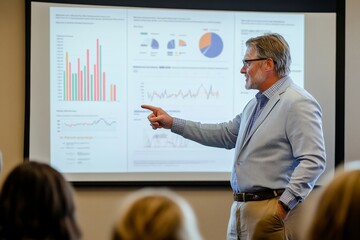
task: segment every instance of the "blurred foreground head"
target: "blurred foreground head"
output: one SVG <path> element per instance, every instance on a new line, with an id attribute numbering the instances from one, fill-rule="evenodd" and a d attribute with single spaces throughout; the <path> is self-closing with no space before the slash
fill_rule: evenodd
<path id="1" fill-rule="evenodd" d="M 81 234 L 75 216 L 75 207 L 73 197 L 73 191 L 72 187 L 57 170 L 46 164 L 32 161 L 27 161 L 12 170 L 5 180 L 0 195 L 0 239 L 39 239 L 68 240 L 79 239 Z"/>
<path id="2" fill-rule="evenodd" d="M 356 240 L 360 239 L 359 223 L 360 221 L 360 168 L 350 168 L 346 170 L 336 174 L 332 180 L 325 186 L 320 195 L 317 203 L 316 212 L 314 213 L 314 217 L 309 227 L 308 236 L 304 239 L 311 240 L 316 240 L 320 239 L 325 240 Z"/>
<path id="3" fill-rule="evenodd" d="M 151 188 L 138 191 L 128 197 L 123 205 L 120 218 L 115 228 L 113 236 L 113 240 L 198 240 L 202 239 L 199 232 L 195 216 L 193 211 L 189 204 L 182 198 L 170 190 L 164 189 L 149 189 Z"/>

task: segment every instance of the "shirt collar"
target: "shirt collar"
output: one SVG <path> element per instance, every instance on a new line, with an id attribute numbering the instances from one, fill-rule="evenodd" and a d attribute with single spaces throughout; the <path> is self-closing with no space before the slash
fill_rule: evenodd
<path id="1" fill-rule="evenodd" d="M 277 92 L 286 81 L 287 79 L 287 77 L 283 77 L 285 78 L 282 78 L 274 83 L 272 86 L 262 93 L 264 95 L 269 99 L 276 93 L 274 92 Z"/>

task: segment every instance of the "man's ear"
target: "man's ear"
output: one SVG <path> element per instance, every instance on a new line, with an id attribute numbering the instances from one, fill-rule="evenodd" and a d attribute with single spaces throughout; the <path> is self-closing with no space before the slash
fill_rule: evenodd
<path id="1" fill-rule="evenodd" d="M 266 60 L 265 65 L 265 70 L 267 71 L 271 71 L 275 69 L 275 65 L 274 61 L 270 58 Z"/>

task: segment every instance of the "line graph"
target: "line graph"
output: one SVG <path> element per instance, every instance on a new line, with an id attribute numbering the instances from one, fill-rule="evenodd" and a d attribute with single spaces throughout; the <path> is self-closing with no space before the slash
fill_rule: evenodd
<path id="1" fill-rule="evenodd" d="M 161 91 L 158 91 L 154 90 L 150 92 L 147 93 L 147 98 L 151 101 L 152 101 L 156 98 L 157 99 L 185 99 L 202 98 L 206 98 L 204 99 L 208 100 L 211 98 L 218 98 L 220 94 L 219 95 L 219 91 L 213 89 L 213 87 L 211 84 L 207 89 L 202 83 L 197 89 L 193 90 L 189 89 L 185 90 L 179 89 L 181 90 L 170 91 L 166 89 Z"/>
<path id="2" fill-rule="evenodd" d="M 151 134 L 147 132 L 148 133 L 144 133 L 144 141 L 143 143 L 145 148 L 187 148 L 189 144 L 189 140 L 185 139 L 182 137 L 171 134 L 165 133 L 159 133 Z"/>
<path id="3" fill-rule="evenodd" d="M 61 130 L 64 131 L 72 131 L 70 132 L 79 131 L 90 132 L 107 131 L 105 132 L 111 131 L 115 131 L 117 127 L 117 121 L 112 119 L 107 119 L 100 117 L 101 118 L 89 119 L 73 119 L 59 120 L 58 125 L 61 126 Z"/>

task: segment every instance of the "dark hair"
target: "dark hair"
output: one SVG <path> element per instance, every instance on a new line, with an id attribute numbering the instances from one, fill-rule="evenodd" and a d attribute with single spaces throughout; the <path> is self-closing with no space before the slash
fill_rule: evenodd
<path id="1" fill-rule="evenodd" d="M 80 229 L 75 218 L 75 208 L 72 187 L 57 170 L 46 164 L 32 161 L 27 161 L 18 166 L 7 176 L 0 194 L 0 239 L 55 239 L 68 240 L 79 239 L 81 235 Z"/>

